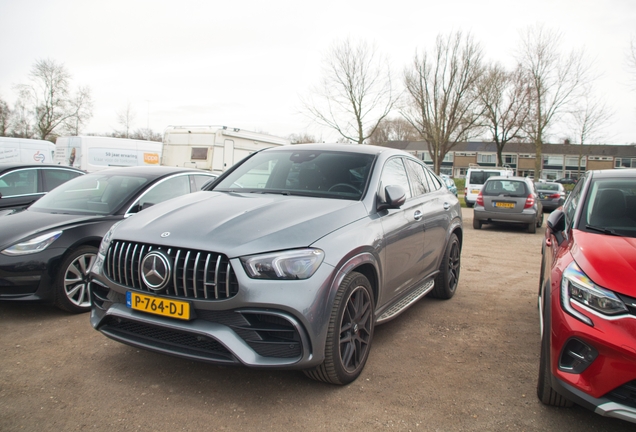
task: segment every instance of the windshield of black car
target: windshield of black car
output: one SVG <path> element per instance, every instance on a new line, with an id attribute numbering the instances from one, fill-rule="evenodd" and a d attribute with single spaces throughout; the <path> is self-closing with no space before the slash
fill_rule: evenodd
<path id="1" fill-rule="evenodd" d="M 375 156 L 361 153 L 333 151 L 316 151 L 291 149 L 287 151 L 267 151 L 259 153 L 247 160 L 216 185 L 213 190 L 222 191 L 261 193 L 274 193 L 358 200 L 362 197 Z"/>
<path id="2" fill-rule="evenodd" d="M 586 201 L 579 224 L 579 229 L 591 232 L 602 232 L 631 237 L 636 237 L 636 178 L 612 178 L 608 179 L 597 179 L 592 181 L 588 188 Z"/>
<path id="3" fill-rule="evenodd" d="M 489 179 L 485 184 L 482 191 L 482 194 L 488 196 L 524 197 L 527 197 L 529 193 L 527 190 L 526 185 L 524 181 L 520 181 L 504 179 L 496 180 Z"/>
<path id="4" fill-rule="evenodd" d="M 121 175 L 112 175 L 105 173 L 77 177 L 57 187 L 37 201 L 29 208 L 32 210 L 59 213 L 82 214 L 110 214 L 116 210 L 136 193 L 148 182 L 147 178 L 137 176 Z"/>

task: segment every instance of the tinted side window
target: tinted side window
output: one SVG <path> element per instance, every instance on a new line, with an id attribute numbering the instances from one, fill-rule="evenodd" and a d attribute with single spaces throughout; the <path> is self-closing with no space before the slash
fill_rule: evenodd
<path id="1" fill-rule="evenodd" d="M 139 201 L 139 206 L 143 209 L 145 204 L 146 206 L 157 204 L 166 200 L 188 194 L 190 191 L 189 179 L 187 175 L 183 175 L 171 178 L 164 181 L 155 186 L 144 194 Z"/>
<path id="2" fill-rule="evenodd" d="M 195 187 L 194 191 L 198 191 L 202 189 L 203 185 L 215 179 L 215 177 L 207 175 L 202 175 L 198 174 L 192 176 L 194 183 Z"/>
<path id="3" fill-rule="evenodd" d="M 442 186 L 441 180 L 434 174 L 431 171 L 427 170 L 428 177 L 429 179 L 430 189 L 433 190 L 437 190 L 441 188 Z"/>
<path id="4" fill-rule="evenodd" d="M 422 165 L 414 161 L 406 159 L 405 161 L 409 179 L 411 185 L 413 190 L 413 196 L 417 196 L 422 195 L 428 192 L 429 188 L 426 174 L 425 169 Z"/>
<path id="5" fill-rule="evenodd" d="M 381 188 L 380 195 L 384 200 L 384 187 L 391 185 L 397 185 L 402 187 L 405 191 L 407 199 L 412 197 L 405 167 L 402 158 L 393 158 L 386 163 L 383 169 L 380 186 Z"/>
<path id="6" fill-rule="evenodd" d="M 80 173 L 72 171 L 59 169 L 42 169 L 40 171 L 43 177 L 43 183 L 44 191 L 48 192 L 67 181 L 72 179 L 80 175 Z"/>
<path id="7" fill-rule="evenodd" d="M 582 185 L 586 182 L 584 181 L 579 181 L 569 196 L 564 204 L 563 210 L 564 210 L 566 218 L 566 226 L 571 226 L 573 220 L 579 205 L 581 194 Z"/>
<path id="8" fill-rule="evenodd" d="M 34 194 L 38 192 L 37 188 L 38 186 L 37 173 L 37 169 L 22 169 L 20 170 L 11 172 L 0 177 L 0 192 L 3 197 L 18 196 L 23 195 Z"/>

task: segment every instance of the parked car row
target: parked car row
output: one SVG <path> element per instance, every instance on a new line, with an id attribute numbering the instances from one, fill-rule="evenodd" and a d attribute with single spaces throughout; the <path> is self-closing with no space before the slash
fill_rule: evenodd
<path id="1" fill-rule="evenodd" d="M 370 146 L 315 144 L 277 147 L 254 153 L 219 176 L 195 169 L 156 167 L 110 169 L 68 180 L 25 209 L 2 216 L 0 235 L 0 300 L 45 300 L 73 313 L 91 310 L 90 321 L 94 328 L 111 339 L 143 349 L 208 363 L 262 368 L 301 369 L 311 379 L 344 386 L 360 376 L 371 351 L 375 326 L 391 321 L 424 295 L 450 300 L 458 288 L 464 232 L 459 202 L 449 185 L 413 156 L 399 150 Z M 585 172 L 567 198 L 562 184 L 481 172 L 483 182 L 475 189 L 473 228 L 502 223 L 522 224 L 532 234 L 542 225 L 544 211 L 551 211 L 543 239 L 538 302 L 541 342 L 537 396 L 545 404 L 564 407 L 576 403 L 603 415 L 636 422 L 636 206 L 636 169 Z"/>

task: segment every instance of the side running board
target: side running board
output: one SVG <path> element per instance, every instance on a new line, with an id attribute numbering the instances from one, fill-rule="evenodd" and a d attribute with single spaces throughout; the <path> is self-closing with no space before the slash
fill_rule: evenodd
<path id="1" fill-rule="evenodd" d="M 375 324 L 378 324 L 390 320 L 398 315 L 433 289 L 434 285 L 434 280 L 430 280 L 430 281 L 415 289 L 410 292 L 404 297 L 399 300 L 395 303 L 379 317 Z"/>

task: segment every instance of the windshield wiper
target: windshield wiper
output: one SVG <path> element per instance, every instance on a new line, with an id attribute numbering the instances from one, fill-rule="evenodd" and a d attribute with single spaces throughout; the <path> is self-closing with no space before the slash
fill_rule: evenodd
<path id="1" fill-rule="evenodd" d="M 586 229 L 593 231 L 598 232 L 609 235 L 620 236 L 615 230 L 599 227 L 594 226 L 590 225 L 586 225 Z"/>

